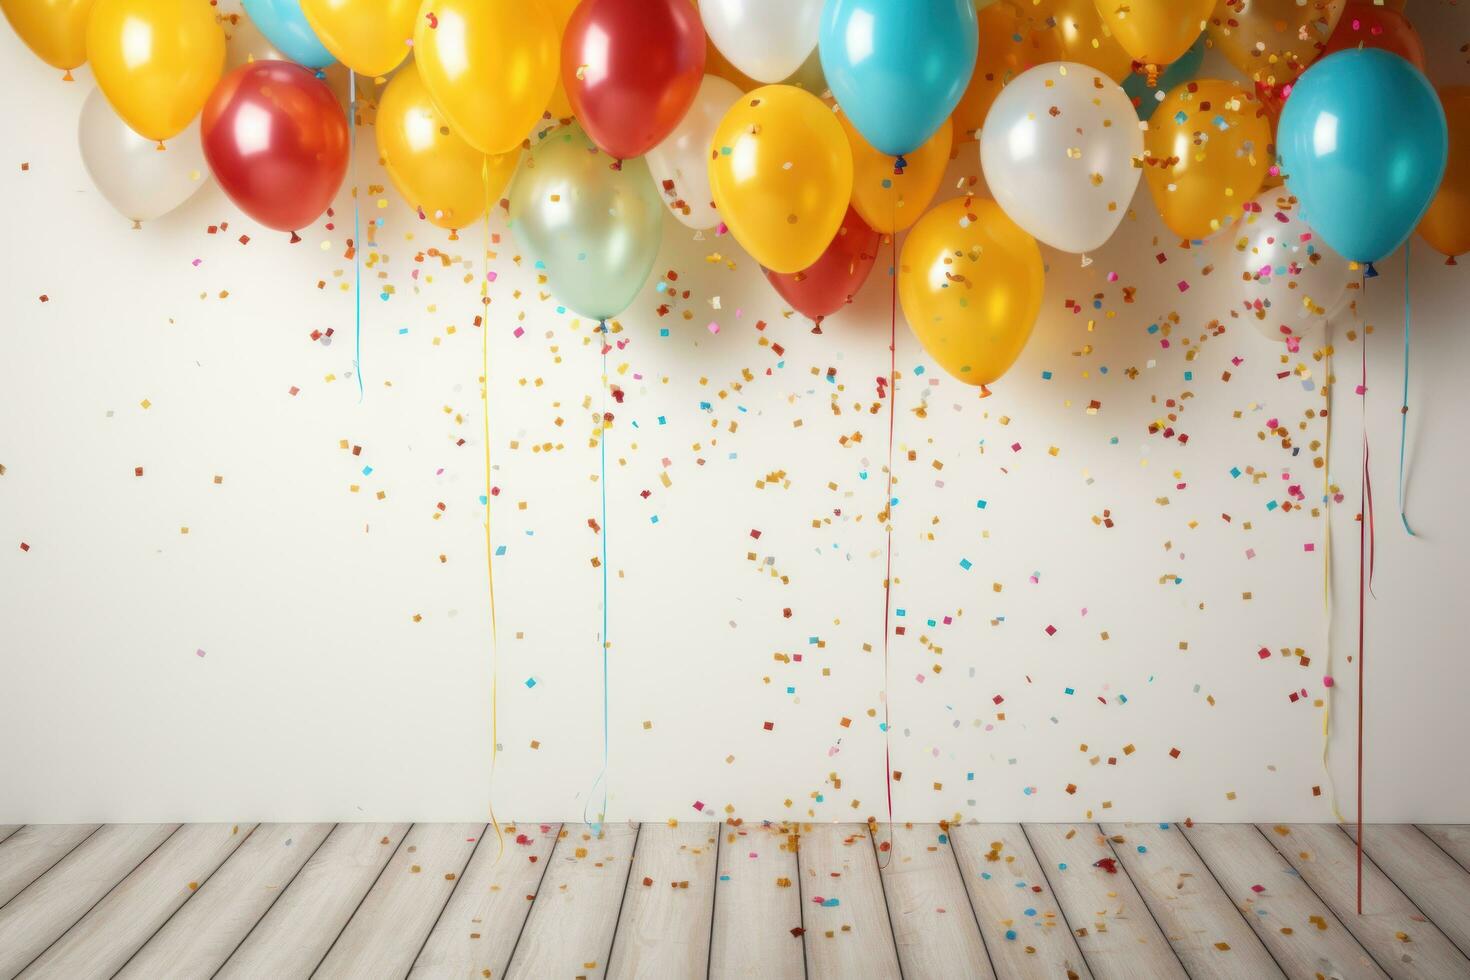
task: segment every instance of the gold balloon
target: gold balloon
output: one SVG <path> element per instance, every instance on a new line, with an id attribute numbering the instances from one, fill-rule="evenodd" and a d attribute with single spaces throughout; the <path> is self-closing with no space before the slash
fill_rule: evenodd
<path id="1" fill-rule="evenodd" d="M 198 114 L 222 73 L 225 56 L 225 37 L 208 0 L 96 0 L 87 29 L 87 55 L 99 87 L 122 119 L 138 134 L 161 142 L 181 133 Z"/>
<path id="2" fill-rule="evenodd" d="M 559 32 L 555 18 L 540 0 L 426 0 L 414 34 L 414 48 L 418 69 L 435 102 L 455 132 L 477 150 L 491 155 L 509 152 L 521 144 L 543 114 L 554 91 L 559 70 Z"/>
<path id="3" fill-rule="evenodd" d="M 1215 0 L 1093 0 L 1103 21 L 1134 60 L 1147 67 L 1152 77 L 1187 51 L 1203 31 Z"/>
<path id="4" fill-rule="evenodd" d="M 1108 26 L 1104 23 L 1093 0 L 1018 0 L 1022 13 L 1034 20 L 1036 28 L 1053 30 L 1063 52 L 1055 59 L 1081 63 L 1104 73 L 1119 84 L 1133 72 L 1132 58 L 1123 48 Z M 982 61 L 976 64 L 982 68 L 986 63 Z"/>
<path id="5" fill-rule="evenodd" d="M 0 8 L 18 36 L 42 60 L 53 67 L 65 71 L 65 80 L 71 80 L 70 71 L 86 62 L 86 28 L 94 0 L 0 0 Z"/>
<path id="6" fill-rule="evenodd" d="M 548 110 L 554 119 L 571 119 L 574 114 L 559 70 L 556 74 L 555 87 L 548 106 Z M 558 45 L 572 13 L 578 5 L 579 0 L 542 0 L 555 21 L 557 30 Z"/>
<path id="7" fill-rule="evenodd" d="M 402 62 L 409 52 L 419 5 L 418 0 L 301 0 L 301 10 L 320 43 L 339 61 L 358 74 L 376 78 L 387 75 Z"/>
<path id="8" fill-rule="evenodd" d="M 1170 91 L 1150 120 L 1145 142 L 1145 173 L 1155 202 L 1169 228 L 1184 239 L 1203 239 L 1228 224 L 1261 189 L 1271 158 L 1271 127 L 1264 110 L 1252 92 L 1237 82 L 1202 79 L 1184 83 Z"/>
<path id="9" fill-rule="evenodd" d="M 894 233 L 908 228 L 920 218 L 938 190 L 949 162 L 952 143 L 952 123 L 947 119 L 918 150 L 905 154 L 906 165 L 902 174 L 896 172 L 894 156 L 877 151 L 855 128 L 845 113 L 838 111 L 838 117 L 850 145 L 853 161 L 853 180 L 852 205 L 871 228 L 882 233 Z"/>
<path id="10" fill-rule="evenodd" d="M 995 3 L 978 13 L 979 31 L 979 51 L 974 72 L 952 115 L 955 141 L 964 142 L 978 140 L 987 113 L 1002 88 L 1017 75 L 1038 64 L 1063 60 L 1065 56 L 1059 32 L 1051 29 L 1036 30 L 1032 20 L 1024 16 L 1018 8 L 1009 3 Z"/>
<path id="11" fill-rule="evenodd" d="M 1264 90 L 1274 93 L 1297 78 L 1321 53 L 1341 16 L 1347 0 L 1218 0 L 1207 27 L 1211 42 L 1234 66 Z"/>
<path id="12" fill-rule="evenodd" d="M 1012 366 L 1027 342 L 1037 320 L 1044 291 L 1044 267 L 1037 241 L 1010 220 L 993 200 L 968 196 L 947 201 L 930 210 L 911 230 L 903 246 L 898 269 L 898 291 L 906 320 L 928 354 L 957 379 L 982 388 L 998 379 Z"/>
<path id="13" fill-rule="evenodd" d="M 1437 193 L 1419 226 L 1419 232 L 1432 247 L 1451 258 L 1470 250 L 1470 86 L 1442 87 L 1439 92 L 1448 127 L 1449 141 L 1448 158 L 1444 177 Z"/>
<path id="14" fill-rule="evenodd" d="M 784 84 L 761 87 L 739 99 L 722 120 L 712 141 L 709 173 L 715 204 L 736 240 L 764 267 L 778 273 L 796 273 L 813 264 L 824 253 L 842 222 L 853 190 L 854 164 L 848 141 L 832 110 L 812 94 Z"/>
<path id="15" fill-rule="evenodd" d="M 492 202 L 499 199 L 519 160 L 520 149 L 490 158 L 471 147 L 452 132 L 435 106 L 414 64 L 410 63 L 396 74 L 380 98 L 375 129 L 379 151 L 388 174 L 404 198 L 436 226 L 453 230 L 467 227 L 483 215 Z"/>

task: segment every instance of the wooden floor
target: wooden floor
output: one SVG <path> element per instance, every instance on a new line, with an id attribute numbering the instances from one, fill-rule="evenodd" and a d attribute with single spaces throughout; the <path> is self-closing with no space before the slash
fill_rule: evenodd
<path id="1" fill-rule="evenodd" d="M 523 825 L 502 828 L 504 841 L 483 824 L 348 824 L 0 826 L 0 978 L 420 978 L 731 977 L 918 978 L 1470 977 L 1470 827 L 1393 825 L 1365 829 L 1365 915 L 1354 915 L 1354 839 L 1335 825 L 901 825 L 738 826 L 707 824 Z"/>

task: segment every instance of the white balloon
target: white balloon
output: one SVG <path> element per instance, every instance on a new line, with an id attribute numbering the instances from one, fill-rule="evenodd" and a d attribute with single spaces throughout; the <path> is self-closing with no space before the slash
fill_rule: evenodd
<path id="1" fill-rule="evenodd" d="M 796 72 L 817 45 L 823 4 L 821 0 L 700 0 L 699 11 L 707 34 L 718 50 L 738 69 L 750 78 L 764 82 L 780 82 Z"/>
<path id="2" fill-rule="evenodd" d="M 676 218 L 690 229 L 707 229 L 716 226 L 721 220 L 713 202 L 708 173 L 710 150 L 715 133 L 724 116 L 743 94 L 737 86 L 722 77 L 705 75 L 691 107 L 675 129 L 660 143 L 646 154 L 646 161 L 657 190 Z"/>
<path id="3" fill-rule="evenodd" d="M 1135 109 L 1123 89 L 1100 71 L 1077 63 L 1056 62 L 1039 65 L 1019 75 L 1002 90 L 989 111 L 980 135 L 981 164 L 992 195 L 1009 217 L 1038 240 L 1066 252 L 1085 252 L 1097 248 L 1109 239 L 1126 213 L 1142 173 L 1134 161 L 1143 155 L 1144 141 Z"/>
<path id="4" fill-rule="evenodd" d="M 198 118 L 160 150 L 156 142 L 138 135 L 118 117 L 99 89 L 93 89 L 85 101 L 79 118 L 78 139 L 82 160 L 95 186 L 119 213 L 136 222 L 153 220 L 179 207 L 207 182 L 210 176 L 202 151 Z"/>
<path id="5" fill-rule="evenodd" d="M 1218 263 L 1240 299 L 1244 313 L 1269 338 L 1284 342 L 1295 351 L 1303 338 L 1313 335 L 1321 324 L 1346 312 L 1352 300 L 1354 275 L 1347 260 L 1324 244 L 1303 218 L 1298 200 L 1284 188 L 1275 188 L 1259 194 L 1228 232 L 1218 236 Z"/>

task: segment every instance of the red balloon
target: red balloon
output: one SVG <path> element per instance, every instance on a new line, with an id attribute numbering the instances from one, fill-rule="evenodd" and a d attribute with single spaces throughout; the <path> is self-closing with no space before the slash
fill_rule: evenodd
<path id="1" fill-rule="evenodd" d="M 618 160 L 644 155 L 669 135 L 692 105 L 705 71 L 705 35 L 696 7 L 688 0 L 582 0 L 571 16 L 563 35 L 561 59 L 562 77 L 573 112 L 595 144 Z"/>
<path id="2" fill-rule="evenodd" d="M 781 296 L 797 311 L 818 322 L 848 304 L 867 279 L 877 257 L 881 235 L 863 221 L 855 209 L 850 206 L 835 237 L 815 263 L 798 273 L 785 274 L 764 270 L 766 276 Z"/>
<path id="3" fill-rule="evenodd" d="M 1375 48 L 1392 52 L 1414 64 L 1423 73 L 1426 69 L 1426 60 L 1422 42 L 1412 25 L 1402 13 L 1386 6 L 1354 0 L 1347 3 L 1337 26 L 1327 42 L 1323 57 L 1339 51 L 1358 48 Z"/>
<path id="4" fill-rule="evenodd" d="M 264 60 L 244 64 L 224 77 L 210 95 L 201 114 L 201 136 L 204 155 L 217 180 L 236 205 L 260 223 L 280 231 L 294 231 L 312 224 L 330 205 L 346 174 L 349 155 L 349 134 L 343 112 L 330 88 L 310 71 L 292 63 Z"/>

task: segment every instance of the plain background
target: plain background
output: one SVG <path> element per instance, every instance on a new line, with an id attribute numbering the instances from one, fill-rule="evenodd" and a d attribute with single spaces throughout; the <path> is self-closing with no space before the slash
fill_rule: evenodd
<path id="1" fill-rule="evenodd" d="M 246 219 L 211 185 L 177 213 L 134 232 L 92 189 L 76 151 L 75 122 L 91 76 L 66 84 L 0 30 L 0 201 L 0 821 L 483 819 L 491 796 L 491 656 L 482 518 L 478 228 L 453 239 L 414 217 L 387 185 L 366 128 L 356 154 L 365 223 L 381 220 L 363 254 L 363 400 L 353 373 L 349 194 L 296 245 Z M 988 399 L 942 375 L 898 321 L 894 626 L 887 658 L 896 818 L 1331 820 L 1322 735 L 1327 675 L 1336 678 L 1330 772 L 1349 814 L 1354 730 L 1361 323 L 1337 323 L 1331 464 L 1332 631 L 1324 595 L 1323 471 L 1313 468 L 1328 363 L 1261 338 L 1209 248 L 1179 250 L 1141 184 L 1133 213 L 1089 267 L 1051 250 L 1043 314 L 1027 353 Z M 874 380 L 886 373 L 890 283 L 886 250 L 857 303 L 814 333 L 784 306 L 734 241 L 687 231 L 669 218 L 651 282 L 621 321 L 608 370 L 624 395 L 607 438 L 610 623 L 609 813 L 613 818 L 884 819 L 882 493 L 888 419 Z M 492 246 L 490 405 L 499 642 L 496 810 L 501 817 L 576 819 L 599 808 L 603 757 L 599 482 L 592 421 L 602 398 L 591 324 L 559 309 L 507 234 Z M 1412 263 L 1413 355 L 1407 501 L 1419 537 L 1407 537 L 1395 514 L 1405 256 L 1385 261 L 1362 306 L 1371 325 L 1367 410 L 1377 508 L 1376 598 L 1368 603 L 1368 818 L 1457 821 L 1470 818 L 1463 585 L 1470 568 L 1462 405 L 1470 274 L 1415 242 Z M 1466 82 L 1464 9 L 1421 0 L 1409 4 L 1439 83 Z M 972 143 L 961 148 L 941 197 L 980 169 Z M 1189 434 L 1187 445 L 1149 431 L 1157 421 Z M 1269 509 L 1300 486 L 1306 509 Z M 1289 428 L 1296 456 L 1266 431 Z"/>

